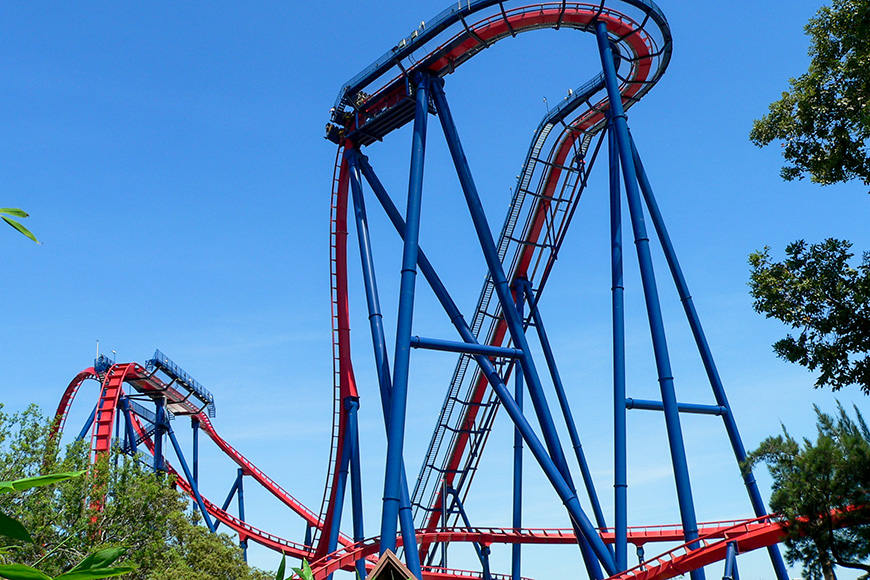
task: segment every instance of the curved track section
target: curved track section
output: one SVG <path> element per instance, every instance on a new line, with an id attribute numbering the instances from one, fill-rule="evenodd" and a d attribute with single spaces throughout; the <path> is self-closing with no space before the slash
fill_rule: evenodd
<path id="1" fill-rule="evenodd" d="M 114 444 L 112 422 L 118 420 L 118 402 L 123 393 L 123 384 L 131 385 L 140 392 L 157 391 L 182 401 L 183 396 L 137 363 L 126 363 L 111 366 L 102 376 L 98 406 L 91 433 L 91 448 L 92 458 L 109 452 Z M 219 449 L 265 489 L 313 527 L 320 527 L 322 523 L 313 512 L 296 499 L 222 438 L 217 433 L 204 411 L 193 417 Z M 238 534 L 240 540 L 251 540 L 268 548 L 298 558 L 312 559 L 315 555 L 313 549 L 303 544 L 285 539 L 250 525 L 203 497 L 203 502 L 209 514 Z M 76 375 L 64 391 L 55 416 L 55 433 L 61 433 L 71 406 L 83 382 L 89 379 L 100 380 L 100 375 L 91 367 Z M 154 443 L 147 431 L 136 416 L 132 415 L 134 430 L 152 455 L 154 451 Z M 179 487 L 190 496 L 194 495 L 190 483 L 167 462 L 167 471 L 174 476 Z M 339 540 L 343 546 L 351 542 L 343 535 Z"/>
<path id="2" fill-rule="evenodd" d="M 344 400 L 358 397 L 350 353 L 347 264 L 349 166 L 343 153 L 373 144 L 414 118 L 414 73 L 421 72 L 445 78 L 478 53 L 500 41 L 532 30 L 565 28 L 588 33 L 599 22 L 605 23 L 619 73 L 620 95 L 626 109 L 641 99 L 663 75 L 671 58 L 671 33 L 664 15 L 650 0 L 602 0 L 597 3 L 557 1 L 527 5 L 511 0 L 463 0 L 420 27 L 342 87 L 334 107 L 326 135 L 338 145 L 332 184 L 330 240 L 334 371 L 333 375 L 334 420 L 326 482 L 320 514 L 314 513 L 219 436 L 208 417 L 199 411 L 191 414 L 218 448 L 248 475 L 305 521 L 316 534 L 310 546 L 290 541 L 256 528 L 202 497 L 206 512 L 245 539 L 295 557 L 311 560 L 316 579 L 321 580 L 338 570 L 352 570 L 361 558 L 371 564 L 380 548 L 379 537 L 355 543 L 341 534 L 338 550 L 327 555 L 324 529 L 330 529 L 337 499 L 338 467 L 348 422 Z M 536 300 L 543 291 L 597 155 L 609 107 L 600 75 L 583 84 L 544 118 L 534 135 L 497 241 L 498 254 L 510 281 L 522 278 L 531 281 Z M 572 530 L 452 528 L 441 521 L 441 485 L 449 485 L 465 499 L 500 404 L 478 371 L 469 372 L 470 356 L 460 356 L 412 495 L 418 545 L 425 547 L 437 542 L 569 544 L 578 542 Z M 751 520 L 702 524 L 697 550 L 683 545 L 612 578 L 622 580 L 663 580 L 723 559 L 728 542 L 736 542 L 741 553 L 778 542 L 783 534 L 783 524 L 770 517 Z M 184 407 L 186 397 L 137 363 L 109 365 L 103 373 L 89 367 L 77 375 L 65 390 L 56 413 L 55 432 L 62 431 L 72 402 L 84 380 L 99 379 L 101 386 L 90 438 L 93 458 L 111 451 L 113 427 L 123 414 L 117 412 L 126 384 L 142 394 Z M 493 284 L 487 277 L 471 320 L 472 331 L 482 344 L 510 347 L 506 325 L 493 295 Z M 629 542 L 639 546 L 650 542 L 679 542 L 683 536 L 682 526 L 656 526 L 629 529 Z M 481 574 L 424 566 L 425 579 L 457 580 Z M 153 454 L 155 445 L 147 430 L 136 416 L 129 420 L 138 437 Z M 194 496 L 193 484 L 167 464 L 181 489 Z M 605 542 L 613 542 L 613 532 L 603 528 L 598 531 Z M 506 381 L 511 368 L 502 369 Z"/>
<path id="3" fill-rule="evenodd" d="M 339 161 L 343 148 L 369 145 L 414 118 L 410 79 L 417 70 L 442 78 L 481 51 L 499 41 L 531 30 L 568 28 L 588 33 L 597 21 L 605 21 L 611 42 L 619 55 L 620 91 L 625 109 L 641 99 L 663 75 L 671 56 L 671 34 L 665 17 L 653 3 L 641 0 L 603 1 L 597 4 L 558 2 L 529 5 L 483 0 L 459 3 L 420 28 L 345 85 L 336 102 L 328 135 L 339 144 Z M 597 76 L 576 90 L 541 122 L 530 147 L 498 241 L 498 252 L 510 280 L 528 278 L 539 296 L 558 254 L 598 148 L 587 160 L 589 145 L 605 125 L 608 102 L 603 90 L 603 77 Z M 466 497 L 500 403 L 479 371 L 468 372 L 471 357 L 460 356 L 412 496 L 416 527 L 433 530 L 441 517 L 441 490 L 445 483 Z M 470 325 L 479 340 L 493 346 L 508 346 L 507 329 L 498 306 L 492 303 L 493 285 L 487 278 Z M 334 179 L 333 208 L 346 207 L 347 182 Z M 346 255 L 333 251 L 333 261 L 346 263 Z M 341 222 L 333 218 L 333 239 L 343 231 L 336 228 Z M 339 294 L 337 303 L 346 304 L 347 296 Z M 337 176 L 346 164 L 338 163 Z"/>
<path id="4" fill-rule="evenodd" d="M 779 542 L 784 534 L 784 525 L 771 516 L 731 522 L 715 522 L 700 525 L 702 535 L 699 541 L 703 544 L 699 549 L 691 550 L 684 544 L 623 573 L 612 577 L 608 580 L 665 580 L 697 568 L 723 559 L 729 542 L 736 542 L 741 554 Z M 429 544 L 439 542 L 468 542 L 486 545 L 501 544 L 575 544 L 577 540 L 573 530 L 560 529 L 450 528 L 432 531 L 418 531 L 416 536 L 418 544 Z M 316 579 L 321 580 L 337 570 L 350 568 L 355 560 L 377 554 L 380 539 L 376 537 L 346 547 L 311 564 Z M 653 542 L 670 542 L 682 540 L 682 529 L 677 526 L 666 526 L 667 530 L 660 527 L 629 528 L 630 542 L 637 545 Z M 442 578 L 441 569 L 429 567 L 423 571 Z M 613 535 L 605 533 L 601 536 L 608 542 L 613 542 Z"/>

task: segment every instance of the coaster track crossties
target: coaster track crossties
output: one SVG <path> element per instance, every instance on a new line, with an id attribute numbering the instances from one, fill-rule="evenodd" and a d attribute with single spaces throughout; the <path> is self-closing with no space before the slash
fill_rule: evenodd
<path id="1" fill-rule="evenodd" d="M 414 542 L 417 549 L 403 551 L 413 573 L 429 580 L 473 577 L 508 578 L 489 572 L 489 544 L 579 544 L 589 577 L 658 580 L 689 572 L 695 580 L 703 579 L 703 566 L 724 559 L 732 567 L 736 554 L 767 546 L 779 580 L 788 578 L 775 545 L 783 534 L 782 524 L 767 515 L 751 473 L 744 478 L 755 519 L 705 524 L 696 523 L 678 413 L 720 415 L 738 462 L 746 455 L 683 276 L 639 156 L 628 133 L 624 111 L 638 102 L 664 74 L 671 56 L 671 33 L 663 13 L 649 0 L 604 0 L 599 3 L 551 2 L 528 5 L 509 1 L 461 0 L 406 37 L 342 87 L 327 126 L 327 137 L 338 145 L 332 188 L 331 270 L 334 358 L 334 421 L 325 489 L 319 515 L 306 507 L 218 435 L 207 416 L 208 398 L 185 376 L 168 368 L 169 381 L 142 365 L 101 360 L 75 377 L 64 393 L 57 411 L 57 428 L 62 429 L 74 397 L 85 379 L 100 381 L 100 398 L 87 426 L 94 458 L 109 451 L 121 420 L 127 424 L 124 446 L 134 453 L 141 444 L 200 506 L 211 529 L 211 518 L 236 532 L 243 544 L 250 540 L 309 562 L 319 580 L 338 570 L 369 570 L 381 552 Z M 590 173 L 607 141 L 613 234 L 614 371 L 616 506 L 615 526 L 607 528 L 577 435 L 537 306 Z M 498 238 L 487 226 L 442 87 L 445 78 L 478 53 L 498 42 L 536 29 L 567 29 L 595 35 L 603 69 L 548 113 L 535 132 Z M 417 242 L 413 198 L 419 201 L 426 122 L 434 112 L 444 130 L 489 270 L 474 311 L 467 324 Z M 463 508 L 498 408 L 504 408 L 570 512 L 573 529 L 527 529 L 518 524 L 516 507 L 511 528 L 471 528 Z M 358 234 L 388 443 L 388 461 L 381 537 L 364 537 L 359 490 L 358 392 L 350 354 L 347 264 L 348 211 L 352 208 Z M 624 492 L 624 411 L 629 407 L 657 410 L 665 414 L 682 522 L 674 526 L 626 527 Z M 621 282 L 620 169 L 630 210 L 662 391 L 662 401 L 627 400 L 620 380 Z M 641 196 L 666 254 L 716 400 L 716 405 L 678 404 L 673 390 L 656 293 L 645 237 Z M 409 348 L 456 351 L 460 355 L 417 479 L 409 486 L 401 451 Z M 404 242 L 397 356 L 390 374 L 361 188 L 364 177 Z M 198 491 L 195 462 L 191 473 L 164 416 L 167 410 L 184 415 L 238 466 L 238 477 L 223 507 L 209 501 Z M 408 123 L 415 124 L 408 211 L 402 217 L 361 151 Z M 252 479 L 302 518 L 311 533 L 300 543 L 281 538 L 246 523 L 241 495 L 244 476 Z M 538 334 L 596 521 L 593 525 L 580 506 L 524 332 L 533 327 Z M 462 338 L 457 342 L 409 336 L 417 268 L 430 285 Z M 482 573 L 447 569 L 446 546 L 452 542 L 473 542 L 481 559 Z M 506 384 L 512 373 L 526 381 L 544 441 L 535 434 Z M 633 569 L 627 566 L 626 545 L 676 541 L 681 545 Z M 340 532 L 345 491 L 350 486 L 354 528 L 350 536 Z M 162 462 L 164 434 L 175 447 L 182 471 Z M 155 402 L 156 414 L 134 401 L 134 396 Z M 518 548 L 509 577 L 520 580 Z M 239 497 L 239 516 L 228 512 L 233 494 Z"/>

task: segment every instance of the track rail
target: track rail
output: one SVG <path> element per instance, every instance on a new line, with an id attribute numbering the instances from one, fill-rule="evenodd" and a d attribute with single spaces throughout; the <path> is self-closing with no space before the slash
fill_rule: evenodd
<path id="1" fill-rule="evenodd" d="M 715 522 L 700 524 L 702 548 L 690 551 L 686 543 L 619 575 L 614 576 L 609 580 L 663 580 L 689 571 L 701 566 L 723 559 L 728 542 L 735 541 L 741 553 L 768 546 L 781 540 L 784 533 L 784 524 L 771 516 L 728 522 Z M 439 542 L 468 542 L 486 545 L 497 544 L 575 544 L 577 539 L 572 529 L 448 528 L 434 531 L 418 530 L 416 536 L 418 544 L 429 544 Z M 357 559 L 364 558 L 377 553 L 380 538 L 374 537 L 345 547 L 326 557 L 314 561 L 311 565 L 315 578 L 319 580 L 340 569 L 349 569 Z M 629 527 L 629 541 L 639 546 L 649 542 L 670 542 L 683 540 L 682 528 L 677 526 Z M 613 533 L 601 533 L 607 543 L 613 543 Z"/>
<path id="2" fill-rule="evenodd" d="M 110 451 L 113 444 L 113 429 L 107 418 L 118 419 L 118 402 L 123 393 L 123 385 L 128 384 L 140 392 L 161 394 L 174 403 L 180 404 L 184 395 L 163 382 L 138 363 L 115 364 L 107 370 L 101 383 L 99 401 L 91 438 L 91 453 L 93 459 Z M 206 414 L 202 412 L 192 417 L 199 422 L 202 429 L 221 451 L 271 494 L 315 528 L 321 527 L 323 523 L 316 514 L 295 498 L 219 435 Z M 249 539 L 266 547 L 293 557 L 311 559 L 315 556 L 313 548 L 280 537 L 250 525 L 203 497 L 203 501 L 209 514 L 238 534 L 241 541 Z M 74 399 L 84 381 L 90 379 L 99 380 L 100 376 L 89 367 L 77 375 L 65 389 L 54 418 L 55 434 L 61 434 Z M 135 432 L 153 455 L 153 440 L 136 416 L 132 415 Z M 186 479 L 167 463 L 167 469 L 176 479 L 178 486 L 186 493 L 193 496 L 192 486 Z M 351 541 L 345 536 L 340 536 L 339 541 L 343 546 Z"/>
<path id="3" fill-rule="evenodd" d="M 420 27 L 342 87 L 326 135 L 338 144 L 331 193 L 330 234 L 330 265 L 333 348 L 333 426 L 325 487 L 319 515 L 305 506 L 217 434 L 209 418 L 199 411 L 190 413 L 218 448 L 247 474 L 300 517 L 315 531 L 314 543 L 309 546 L 283 539 L 251 525 L 202 497 L 207 512 L 240 536 L 294 557 L 311 559 L 316 579 L 321 580 L 338 570 L 353 570 L 355 562 L 365 558 L 370 566 L 379 548 L 379 537 L 355 543 L 342 534 L 338 551 L 327 554 L 324 529 L 328 530 L 335 513 L 338 468 L 347 422 L 343 401 L 357 395 L 350 351 L 347 267 L 348 164 L 343 156 L 346 149 L 372 145 L 414 118 L 414 73 L 445 77 L 492 44 L 528 31 L 565 28 L 585 32 L 604 21 L 618 62 L 621 100 L 626 109 L 641 99 L 658 81 L 670 63 L 671 33 L 662 12 L 649 0 L 602 0 L 596 3 L 553 1 L 528 5 L 509 0 L 462 0 Z M 589 150 L 605 126 L 608 106 L 600 74 L 580 87 L 548 114 L 536 130 L 497 241 L 499 257 L 510 279 L 528 278 L 539 298 L 552 269 L 599 149 Z M 469 542 L 480 544 L 569 544 L 577 541 L 573 530 L 549 529 L 456 528 L 441 520 L 441 486 L 446 483 L 466 497 L 500 404 L 478 371 L 469 372 L 470 357 L 460 356 L 413 492 L 417 541 L 423 550 L 432 543 Z M 696 550 L 683 544 L 612 579 L 663 580 L 724 558 L 726 543 L 736 541 L 741 553 L 778 542 L 785 531 L 781 522 L 770 517 L 702 524 Z M 118 419 L 117 407 L 126 384 L 147 395 L 164 399 L 185 410 L 185 396 L 136 363 L 113 365 L 100 375 L 91 367 L 75 377 L 62 396 L 55 418 L 55 432 L 62 431 L 73 400 L 85 379 L 102 381 L 91 437 L 93 457 L 110 452 L 113 426 Z M 504 318 L 492 299 L 493 287 L 490 279 L 485 280 L 471 323 L 474 335 L 490 346 L 509 346 Z M 628 541 L 638 546 L 654 542 L 680 542 L 684 536 L 682 526 L 649 526 L 629 529 Z M 456 580 L 481 577 L 477 573 L 424 566 L 423 575 L 428 580 Z M 154 442 L 134 415 L 133 428 L 153 455 Z M 167 464 L 181 489 L 193 496 L 192 484 Z M 604 542 L 614 542 L 614 531 L 603 527 L 598 531 Z M 508 366 L 501 369 L 505 381 L 510 373 Z"/>
<path id="4" fill-rule="evenodd" d="M 341 147 L 369 145 L 413 119 L 412 77 L 417 70 L 441 77 L 451 74 L 463 63 L 494 43 L 527 31 L 548 28 L 589 31 L 595 22 L 605 21 L 611 41 L 620 55 L 620 91 L 625 109 L 639 100 L 660 79 L 670 60 L 671 34 L 664 16 L 652 2 L 628 0 L 596 3 L 554 2 L 529 5 L 483 0 L 459 3 L 410 35 L 344 86 L 335 104 L 330 135 Z M 586 154 L 594 136 L 603 130 L 608 103 L 603 91 L 603 79 L 600 75 L 579 88 L 544 119 L 535 134 L 498 240 L 499 254 L 510 281 L 522 277 L 531 281 L 540 296 L 585 185 L 585 176 L 595 157 L 587 163 Z M 460 356 L 411 497 L 417 528 L 435 530 L 441 518 L 441 491 L 446 483 L 466 498 L 500 403 L 478 370 L 469 373 L 470 356 Z M 475 335 L 491 346 L 508 346 L 507 328 L 497 304 L 492 303 L 493 284 L 487 278 L 470 324 Z"/>

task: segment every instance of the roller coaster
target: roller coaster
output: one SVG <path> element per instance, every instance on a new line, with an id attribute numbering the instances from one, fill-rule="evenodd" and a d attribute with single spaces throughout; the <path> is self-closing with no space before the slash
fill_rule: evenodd
<path id="1" fill-rule="evenodd" d="M 215 397 L 160 351 L 145 363 L 118 363 L 101 356 L 67 386 L 57 410 L 57 430 L 63 430 L 73 401 L 85 380 L 98 381 L 100 397 L 78 437 L 90 437 L 93 458 L 107 454 L 113 448 L 150 457 L 156 470 L 172 473 L 179 487 L 191 496 L 212 532 L 221 524 L 236 533 L 243 548 L 251 541 L 311 563 L 315 578 L 324 579 L 341 570 L 355 571 L 363 578 L 387 550 L 400 552 L 411 574 L 420 579 L 521 579 L 522 544 L 576 544 L 588 576 L 593 579 L 660 580 L 689 572 L 693 580 L 705 579 L 705 566 L 724 560 L 724 578 L 735 578 L 737 555 L 766 547 L 777 580 L 789 579 L 777 544 L 784 535 L 784 523 L 768 514 L 752 473 L 736 469 L 746 454 L 731 407 L 638 150 L 628 128 L 625 111 L 640 101 L 665 73 L 671 57 L 672 35 L 664 13 L 650 0 L 601 0 L 598 4 L 561 1 L 526 4 L 511 1 L 461 0 L 423 24 L 344 85 L 332 109 L 325 136 L 338 146 L 331 190 L 330 251 L 333 357 L 333 424 L 327 473 L 319 512 L 309 509 L 219 436 L 210 420 L 215 416 Z M 444 90 L 446 77 L 491 45 L 538 29 L 569 30 L 594 35 L 601 71 L 549 111 L 536 129 L 498 236 L 492 234 Z M 600 154 L 606 154 L 609 178 L 613 397 L 613 526 L 607 525 L 539 305 L 579 201 Z M 488 270 L 475 309 L 467 320 L 419 244 L 427 124 L 431 115 L 439 120 Z M 360 397 L 350 352 L 348 234 L 355 226 L 387 443 L 379 534 L 366 537 L 362 511 L 358 410 Z M 735 477 L 742 476 L 754 518 L 698 523 L 690 480 L 680 414 L 719 416 L 735 457 Z M 646 409 L 662 413 L 666 428 L 680 524 L 629 527 L 627 514 L 627 409 Z M 404 445 L 411 349 L 428 349 L 459 355 L 414 486 L 407 477 Z M 711 388 L 714 404 L 685 403 L 677 399 L 650 246 L 649 221 L 663 251 Z M 628 217 L 638 260 L 661 400 L 638 400 L 626 396 L 622 191 L 628 205 Z M 465 505 L 498 411 L 503 409 L 515 426 L 511 523 L 504 528 L 472 527 Z M 394 354 L 390 360 L 378 289 L 363 184 L 366 184 L 403 242 Z M 523 457 L 530 452 L 566 508 L 570 528 L 537 529 L 522 527 Z M 405 125 L 412 125 L 408 196 L 403 215 L 362 151 L 377 150 L 377 144 Z M 305 521 L 306 535 L 303 541 L 290 541 L 250 525 L 244 516 L 244 479 L 252 480 Z M 220 506 L 203 496 L 198 486 L 198 433 L 201 431 L 238 466 L 228 497 Z M 426 338 L 412 334 L 416 284 L 419 271 L 434 293 L 459 339 Z M 447 567 L 447 547 L 454 543 L 472 543 L 480 571 L 464 571 Z M 189 465 L 169 419 L 187 415 L 193 430 L 193 461 Z M 636 566 L 628 567 L 628 548 L 659 542 L 677 546 Z M 499 574 L 489 569 L 491 544 L 511 544 L 511 571 Z M 340 531 L 349 486 L 352 532 Z M 574 457 L 569 462 L 559 432 L 568 434 Z M 587 508 L 582 507 L 574 475 L 579 473 Z M 545 392 L 545 380 L 559 404 L 551 409 Z M 164 459 L 170 445 L 178 461 L 177 466 Z M 527 394 L 534 412 L 528 414 L 522 401 Z M 532 351 L 543 353 L 542 373 Z M 557 428 L 554 415 L 562 415 L 564 428 Z"/>

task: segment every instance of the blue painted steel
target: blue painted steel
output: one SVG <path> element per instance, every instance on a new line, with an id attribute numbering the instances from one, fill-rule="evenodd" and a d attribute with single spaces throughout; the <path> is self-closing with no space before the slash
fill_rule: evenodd
<path id="1" fill-rule="evenodd" d="M 426 338 L 415 336 L 411 338 L 411 347 L 450 352 L 477 354 L 488 356 L 514 358 L 522 357 L 523 353 L 519 349 L 511 348 L 498 347 L 487 345 L 475 345 L 465 342 L 449 341 L 440 339 Z"/>
<path id="2" fill-rule="evenodd" d="M 131 405 L 128 397 L 121 397 L 121 405 L 125 420 L 125 427 L 126 447 L 125 451 L 131 455 L 135 455 L 137 451 L 137 442 L 131 414 Z"/>
<path id="3" fill-rule="evenodd" d="M 471 523 L 463 504 L 456 490 L 451 487 L 447 486 L 446 491 L 446 495 L 450 495 L 453 499 L 453 503 L 449 511 L 452 512 L 455 506 L 466 528 L 472 528 Z M 489 561 L 489 557 L 490 551 L 488 547 L 480 543 L 474 542 L 473 544 L 474 548 L 482 567 L 484 580 L 491 580 Z"/>
<path id="4" fill-rule="evenodd" d="M 351 494 L 354 542 L 359 542 L 365 539 L 364 528 L 361 469 L 358 429 L 358 414 L 359 400 L 354 398 L 348 401 L 347 443 L 351 446 L 350 458 Z M 362 558 L 356 561 L 356 571 L 360 578 L 366 578 L 365 562 Z"/>
<path id="5" fill-rule="evenodd" d="M 238 490 L 239 482 L 239 478 L 237 473 L 237 476 L 229 490 L 228 494 L 223 503 L 221 508 L 225 512 L 228 508 Z M 219 527 L 220 523 L 218 520 L 215 524 L 216 529 Z"/>
<path id="6" fill-rule="evenodd" d="M 434 79 L 432 92 L 439 120 L 445 135 L 483 254 L 513 342 L 525 355 L 520 358 L 521 366 L 549 453 L 554 460 L 567 484 L 573 489 L 570 473 L 559 439 L 528 344 L 524 331 L 522 320 L 517 315 L 509 285 L 502 265 L 466 158 L 443 89 L 443 79 Z"/>
<path id="7" fill-rule="evenodd" d="M 382 519 L 381 524 L 380 553 L 396 549 L 396 531 L 400 501 L 402 476 L 404 469 L 402 461 L 410 354 L 410 341 L 412 329 L 418 246 L 427 118 L 429 113 L 429 77 L 418 74 L 416 92 L 416 107 L 410 170 L 408 199 L 406 211 L 406 230 L 403 253 L 391 397 Z M 402 534 L 406 554 L 415 551 L 416 539 L 413 529 L 406 530 L 403 525 Z"/>
<path id="8" fill-rule="evenodd" d="M 193 479 L 198 485 L 199 455 L 199 444 L 198 437 L 200 425 L 198 419 L 191 417 L 192 436 L 193 458 L 192 462 L 193 468 Z"/>
<path id="9" fill-rule="evenodd" d="M 155 417 L 154 446 L 154 460 L 153 467 L 155 472 L 165 471 L 164 455 L 163 448 L 163 437 L 166 432 L 168 425 L 165 410 L 165 401 L 162 397 L 154 398 L 156 408 Z"/>
<path id="10" fill-rule="evenodd" d="M 312 527 L 310 523 L 306 523 L 306 529 L 304 537 L 304 545 L 308 547 L 312 547 Z"/>
<path id="11" fill-rule="evenodd" d="M 102 354 L 99 354 L 95 361 L 94 368 L 95 372 L 99 374 L 108 371 L 110 367 L 114 365 L 114 361 Z"/>
<path id="12" fill-rule="evenodd" d="M 167 423 L 165 428 L 188 482 L 190 482 L 194 498 L 200 509 L 204 520 L 208 528 L 211 532 L 215 532 L 215 527 L 206 509 L 196 483 L 193 479 L 192 475 L 183 454 L 182 450 L 172 429 Z"/>
<path id="13" fill-rule="evenodd" d="M 622 104 L 605 22 L 599 21 L 594 25 L 612 114 L 611 120 L 620 154 L 622 170 L 636 246 L 653 345 L 673 466 L 682 523 L 686 541 L 696 540 L 698 536 L 697 524 L 676 397 L 652 261 L 631 149 L 626 119 Z M 702 580 L 704 576 L 703 568 L 691 572 L 692 580 Z"/>
<path id="14" fill-rule="evenodd" d="M 483 575 L 483 580 L 492 580 L 489 558 L 491 552 L 491 548 L 486 545 L 482 545 L 481 548 L 482 569 Z"/>
<path id="15" fill-rule="evenodd" d="M 342 453 L 339 460 L 338 475 L 335 486 L 334 495 L 333 516 L 328 534 L 326 552 L 331 553 L 336 550 L 339 536 L 343 509 L 346 486 L 350 464 L 351 450 L 352 445 L 349 436 L 350 431 L 345 428 L 344 435 L 344 439 L 342 443 Z M 349 398 L 344 401 L 345 410 L 350 410 L 353 399 Z"/>
<path id="16" fill-rule="evenodd" d="M 522 497 L 523 447 L 522 434 L 515 425 L 514 432 L 513 493 L 512 527 L 519 530 L 522 526 Z M 521 545 L 517 543 L 511 545 L 511 580 L 521 580 Z M 521 320 L 524 319 L 525 283 L 514 284 L 517 313 Z M 523 372 L 516 372 L 514 395 L 518 408 L 523 411 Z"/>
<path id="17" fill-rule="evenodd" d="M 627 439 L 625 399 L 626 392 L 625 375 L 624 277 L 623 270 L 623 259 L 620 173 L 619 156 L 615 133 L 610 126 L 607 130 L 609 157 L 610 215 L 611 246 L 612 316 L 614 419 L 614 524 L 615 538 L 614 545 L 616 562 L 620 570 L 628 570 L 627 523 Z"/>
<path id="18" fill-rule="evenodd" d="M 590 527 L 578 536 L 588 541 L 599 560 L 608 568 L 613 568 L 614 564 L 609 549 L 603 543 L 579 505 L 566 461 L 532 356 L 525 336 L 522 322 L 517 315 L 501 262 L 460 141 L 443 89 L 443 79 L 434 79 L 433 84 L 433 99 L 475 228 L 512 340 L 525 354 L 519 360 L 550 456 L 566 488 L 567 495 L 573 497 L 572 503 L 576 502 L 577 513 L 571 513 L 575 523 L 582 528 Z M 587 567 L 595 567 L 594 559 L 585 557 Z M 590 574 L 597 577 L 590 568 Z M 582 539 L 579 544 L 584 548 Z M 510 395 L 505 393 L 510 400 Z"/>
<path id="19" fill-rule="evenodd" d="M 363 275 L 366 293 L 371 333 L 385 424 L 389 425 L 389 399 L 392 388 L 383 321 L 375 272 L 374 260 L 371 248 L 367 216 L 359 173 L 360 154 L 356 149 L 347 151 L 349 175 Z"/>
<path id="20" fill-rule="evenodd" d="M 737 547 L 736 542 L 732 541 L 727 543 L 725 562 L 725 567 L 723 576 L 723 580 L 735 580 Z"/>
<path id="21" fill-rule="evenodd" d="M 525 285 L 534 326 L 537 332 L 565 422 L 587 494 L 589 498 L 598 527 L 602 528 L 607 527 L 606 522 L 582 446 L 573 416 L 545 327 L 530 284 L 526 280 Z"/>
<path id="22" fill-rule="evenodd" d="M 351 481 L 351 494 L 354 541 L 362 541 L 364 537 L 360 466 L 359 453 L 357 412 L 359 407 L 359 400 L 354 397 L 349 397 L 344 402 L 347 421 L 339 467 L 339 475 L 336 486 L 334 515 L 329 533 L 327 548 L 327 554 L 336 551 L 339 533 L 348 476 Z M 365 564 L 363 559 L 356 561 L 356 569 L 358 573 L 365 574 Z"/>
<path id="23" fill-rule="evenodd" d="M 245 522 L 244 493 L 243 481 L 244 471 L 242 468 L 238 468 L 237 477 L 238 499 L 238 507 L 239 519 L 243 522 Z M 247 540 L 240 540 L 239 544 L 243 554 L 244 561 L 247 562 L 247 550 L 248 544 Z"/>
<path id="24" fill-rule="evenodd" d="M 449 524 L 448 521 L 447 498 L 448 493 L 447 492 L 448 487 L 445 479 L 442 478 L 441 505 L 441 511 L 442 530 L 446 530 Z M 447 568 L 447 552 L 448 542 L 441 542 L 442 557 L 441 562 L 441 567 Z"/>
<path id="25" fill-rule="evenodd" d="M 726 407 L 717 405 L 709 405 L 685 403 L 678 403 L 677 407 L 680 413 L 694 414 L 717 415 L 724 415 L 730 413 Z M 630 409 L 664 411 L 663 403 L 659 401 L 625 398 L 625 408 Z"/>
<path id="26" fill-rule="evenodd" d="M 474 15 L 474 13 L 489 7 L 501 4 L 505 0 L 462 0 L 427 21 L 424 27 L 415 31 L 343 85 L 333 108 L 333 113 L 338 113 L 360 91 L 383 75 L 388 74 L 399 63 L 421 49 L 439 34 L 463 19 Z M 651 0 L 626 0 L 626 3 L 638 8 L 655 21 L 665 37 L 664 42 L 669 56 L 670 50 L 670 31 L 662 11 Z"/>
<path id="27" fill-rule="evenodd" d="M 390 404 L 392 388 L 388 356 L 375 274 L 373 255 L 371 249 L 365 205 L 359 174 L 359 165 L 366 159 L 357 150 L 348 151 L 349 177 L 354 208 L 370 322 L 385 428 L 389 430 Z M 410 508 L 410 499 L 404 465 L 401 467 L 399 519 L 403 530 L 414 530 L 413 517 Z M 422 574 L 417 550 L 406 550 L 406 563 L 410 571 L 418 577 Z M 387 195 L 369 166 L 371 177 L 367 176 L 367 180 L 378 185 L 383 195 Z"/>
<path id="28" fill-rule="evenodd" d="M 651 186 L 635 144 L 632 137 L 631 142 L 632 155 L 637 171 L 640 187 L 662 247 L 703 363 L 718 405 L 730 411 L 722 415 L 728 437 L 738 464 L 742 464 L 746 458 L 746 452 L 735 419 L 731 413 L 727 396 L 688 287 Z M 756 517 L 766 515 L 766 508 L 752 472 L 740 470 Z M 778 547 L 775 543 L 768 550 L 778 580 L 789 580 L 789 575 Z"/>
<path id="29" fill-rule="evenodd" d="M 506 387 L 491 361 L 482 355 L 474 355 L 475 360 L 512 420 L 519 428 L 527 445 L 563 502 L 572 518 L 578 522 L 582 539 L 588 542 L 587 546 L 599 559 L 604 558 L 603 563 L 609 574 L 615 574 L 615 568 L 608 549 L 583 511 L 576 494 L 567 484 L 556 466 Z M 477 344 L 476 338 L 429 261 L 422 250 L 418 254 L 418 262 L 420 269 L 451 321 L 463 340 L 472 344 Z M 400 214 L 364 156 L 359 155 L 359 166 L 371 187 L 400 236 L 405 237 L 405 225 Z M 594 578 L 602 578 L 600 573 Z"/>
<path id="30" fill-rule="evenodd" d="M 88 416 L 82 428 L 76 438 L 76 440 L 84 440 L 87 436 L 93 424 L 98 409 L 99 401 L 95 406 L 93 410 Z"/>
<path id="31" fill-rule="evenodd" d="M 203 403 L 203 407 L 207 407 L 209 417 L 214 418 L 216 413 L 214 398 L 210 392 L 158 349 L 155 352 L 152 358 L 146 361 L 146 367 L 149 371 L 160 370 L 172 379 L 197 399 Z"/>

